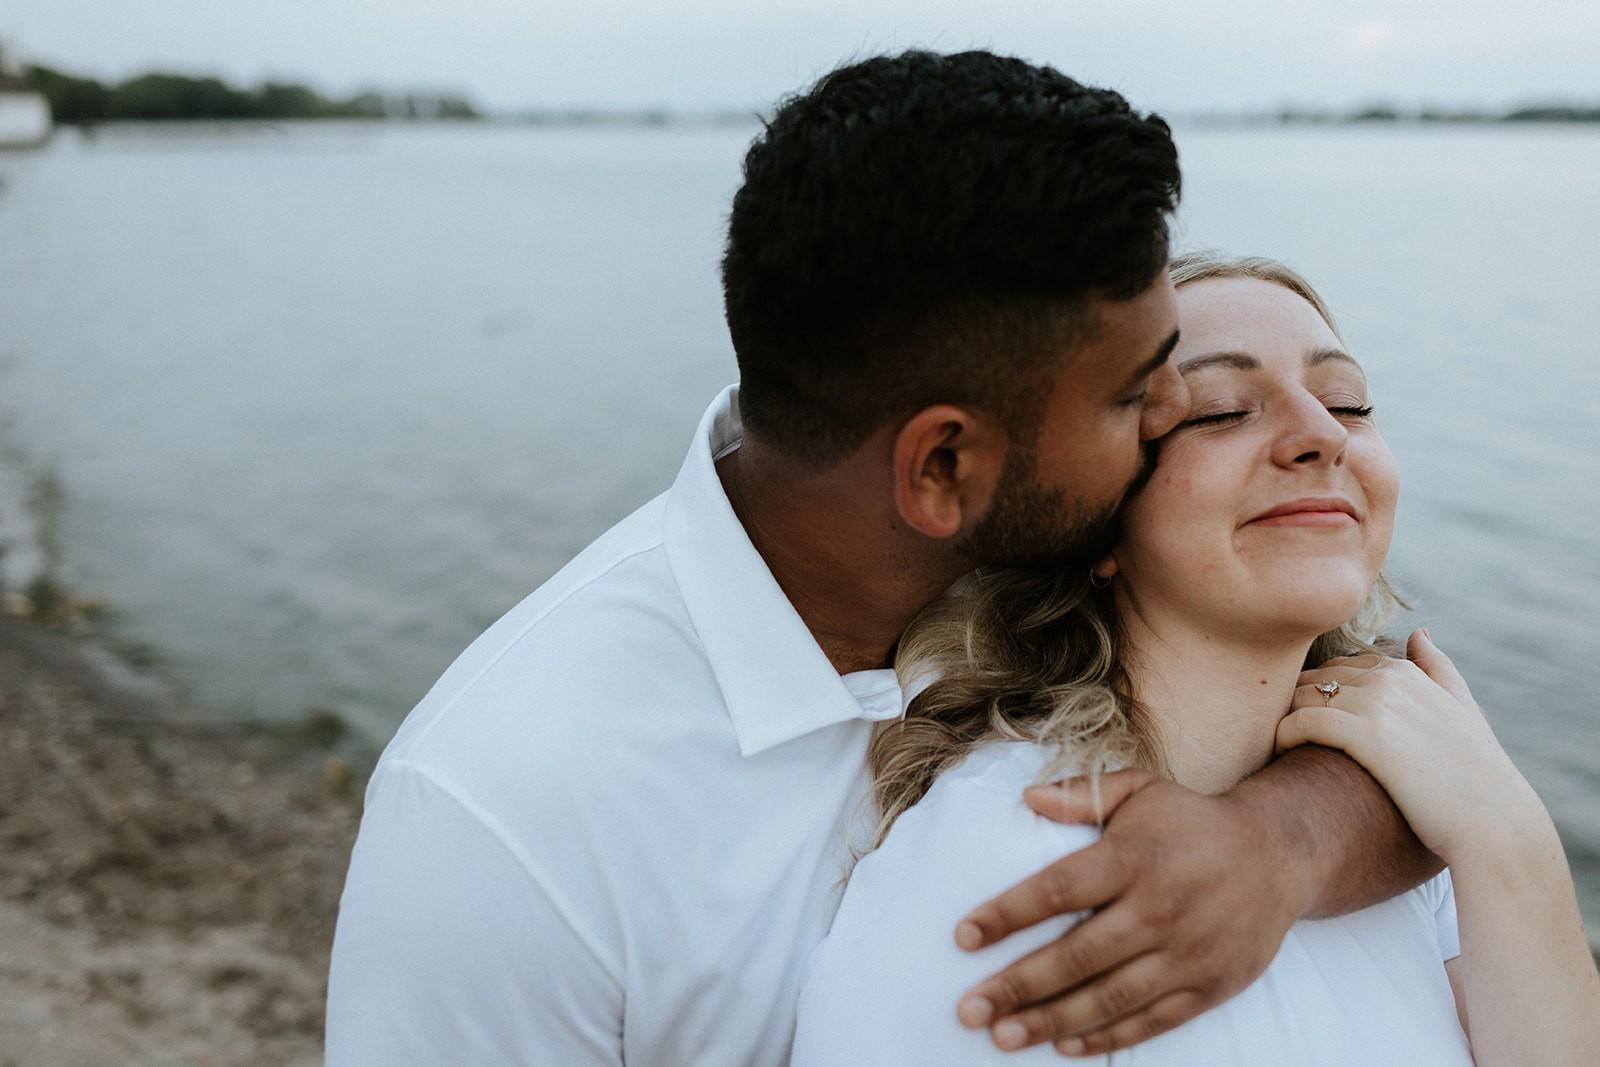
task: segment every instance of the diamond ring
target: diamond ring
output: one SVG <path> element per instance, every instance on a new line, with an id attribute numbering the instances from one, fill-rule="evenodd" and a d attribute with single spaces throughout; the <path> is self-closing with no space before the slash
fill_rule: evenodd
<path id="1" fill-rule="evenodd" d="M 1325 706 L 1329 704 L 1332 697 L 1336 695 L 1340 690 L 1341 686 L 1337 681 L 1329 681 L 1317 684 L 1314 688 L 1324 697 Z"/>

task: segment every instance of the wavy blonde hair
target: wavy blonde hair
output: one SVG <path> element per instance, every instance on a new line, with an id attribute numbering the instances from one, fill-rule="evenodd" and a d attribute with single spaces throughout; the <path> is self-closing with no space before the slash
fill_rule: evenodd
<path id="1" fill-rule="evenodd" d="M 877 847 L 899 815 L 922 798 L 936 778 L 979 746 L 995 740 L 1023 740 L 1054 746 L 1058 756 L 1039 776 L 1042 782 L 1069 769 L 1096 777 L 1110 765 L 1138 767 L 1165 774 L 1168 765 L 1154 720 L 1133 696 L 1126 665 L 1126 643 L 1111 590 L 1093 588 L 1087 572 L 979 568 L 929 605 L 913 622 L 899 642 L 894 668 L 908 690 L 926 677 L 938 678 L 915 697 L 903 719 L 880 724 L 869 746 L 868 761 L 878 820 L 871 847 Z M 1328 306 L 1302 276 L 1276 260 L 1199 252 L 1174 257 L 1168 269 L 1175 286 L 1216 278 L 1253 278 L 1281 285 L 1305 299 L 1343 341 Z M 1391 652 L 1395 646 L 1378 635 L 1404 603 L 1381 572 L 1356 618 L 1314 640 L 1305 662 L 1308 668 L 1337 655 Z"/>

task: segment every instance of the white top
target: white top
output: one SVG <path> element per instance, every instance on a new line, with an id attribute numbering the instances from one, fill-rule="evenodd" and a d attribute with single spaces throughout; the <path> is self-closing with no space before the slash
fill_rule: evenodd
<path id="1" fill-rule="evenodd" d="M 405 719 L 372 775 L 338 919 L 329 980 L 328 1065 L 475 1064 L 776 1065 L 788 1059 L 801 967 L 833 919 L 845 866 L 845 825 L 865 793 L 864 756 L 872 721 L 900 715 L 902 695 L 891 670 L 838 675 L 776 583 L 728 504 L 713 464 L 740 441 L 735 389 L 730 387 L 709 407 L 673 487 L 615 526 L 469 645 Z"/>
<path id="2" fill-rule="evenodd" d="M 984 747 L 938 779 L 923 800 L 899 817 L 882 846 L 862 859 L 851 878 L 830 934 L 811 959 L 799 1006 L 793 1067 L 981 1065 L 1056 1065 L 1066 1062 L 1048 1043 L 1019 1053 L 999 1052 L 984 1031 L 960 1027 L 954 1007 L 962 992 L 1023 954 L 1056 938 L 1082 916 L 1059 917 L 974 954 L 953 945 L 953 926 L 975 905 L 1100 836 L 1097 828 L 1056 824 L 1030 812 L 1020 797 L 1050 759 L 1045 747 L 1007 741 Z M 1295 923 L 1266 973 L 1240 994 L 1175 1030 L 1120 1053 L 1070 1062 L 1114 1062 L 1121 1067 L 1390 1064 L 1417 1067 L 1472 1064 L 1442 961 L 1460 954 L 1453 895 L 1447 871 L 1416 889 L 1348 916 Z"/>

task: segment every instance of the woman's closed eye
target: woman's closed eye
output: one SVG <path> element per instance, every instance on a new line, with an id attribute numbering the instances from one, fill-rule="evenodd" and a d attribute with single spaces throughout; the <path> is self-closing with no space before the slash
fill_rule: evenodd
<path id="1" fill-rule="evenodd" d="M 1213 425 L 1225 425 L 1243 418 L 1251 413 L 1247 410 L 1228 410 L 1194 416 L 1180 424 L 1180 428 Z M 1330 405 L 1327 410 L 1334 415 L 1347 418 L 1362 419 L 1370 418 L 1375 409 L 1370 405 Z"/>
<path id="2" fill-rule="evenodd" d="M 1225 424 L 1243 418 L 1251 412 L 1244 410 L 1230 410 L 1205 414 L 1191 417 L 1180 424 L 1180 428 L 1189 427 Z"/>

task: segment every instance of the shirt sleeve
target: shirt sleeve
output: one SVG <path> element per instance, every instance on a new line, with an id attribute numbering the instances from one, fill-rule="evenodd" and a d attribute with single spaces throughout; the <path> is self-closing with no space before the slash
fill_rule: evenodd
<path id="1" fill-rule="evenodd" d="M 622 987 L 589 940 L 572 923 L 558 901 L 457 789 L 404 760 L 387 759 L 375 770 L 340 905 L 330 967 L 325 1059 L 328 1067 L 460 1063 L 479 1065 L 550 1063 L 586 1067 L 621 1064 Z"/>
<path id="2" fill-rule="evenodd" d="M 1438 939 L 1442 960 L 1448 961 L 1461 955 L 1457 912 L 1450 872 L 1447 868 L 1432 880 L 1430 887 Z"/>
<path id="3" fill-rule="evenodd" d="M 880 1067 L 994 1064 L 1007 1067 L 1065 1063 L 1048 1044 L 1009 1054 L 996 1049 L 985 1031 L 960 1026 L 954 1009 L 966 989 L 1065 932 L 1082 916 L 1057 916 L 977 952 L 964 952 L 954 945 L 954 928 L 967 911 L 1069 853 L 1088 846 L 1099 837 L 1096 829 L 1054 823 L 1032 813 L 1021 801 L 1021 785 L 999 788 L 968 781 L 942 783 L 898 820 L 881 847 L 861 860 L 852 875 L 830 934 L 812 955 L 802 989 L 792 1067 L 824 1067 L 844 1063 L 870 1063 Z M 1098 1057 L 1072 1063 L 1105 1063 Z"/>

